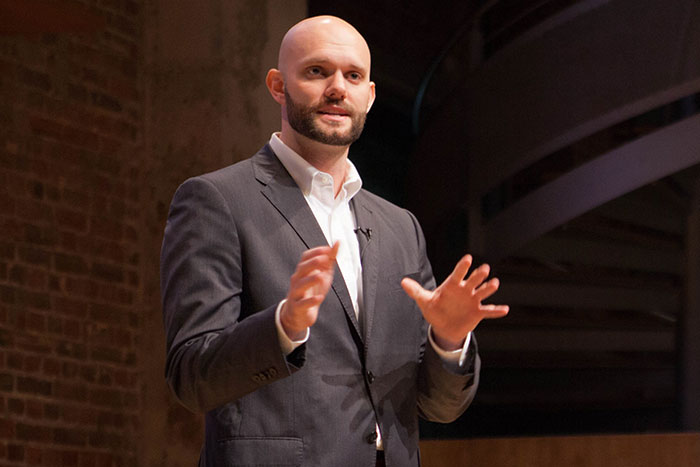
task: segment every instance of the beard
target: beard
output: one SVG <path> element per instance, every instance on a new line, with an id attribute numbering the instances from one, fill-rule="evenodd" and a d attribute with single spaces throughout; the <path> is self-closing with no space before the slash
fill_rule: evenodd
<path id="1" fill-rule="evenodd" d="M 351 119 L 351 127 L 345 131 L 338 129 L 324 129 L 316 120 L 318 109 L 326 105 L 337 105 L 342 106 L 342 101 L 340 100 L 325 99 L 323 103 L 316 106 L 306 106 L 293 100 L 285 87 L 284 91 L 285 97 L 287 117 L 289 125 L 298 133 L 310 139 L 324 144 L 336 146 L 348 146 L 357 140 L 360 136 L 363 130 L 366 118 L 366 113 L 358 113 L 351 109 L 343 107 L 348 113 Z"/>

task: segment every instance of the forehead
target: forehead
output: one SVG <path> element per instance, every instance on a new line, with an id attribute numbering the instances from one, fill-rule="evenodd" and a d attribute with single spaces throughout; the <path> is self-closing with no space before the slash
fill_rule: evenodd
<path id="1" fill-rule="evenodd" d="M 334 63 L 345 66 L 350 66 L 368 70 L 370 66 L 370 53 L 367 45 L 363 38 L 354 30 L 341 26 L 329 24 L 324 24 L 298 31 L 292 38 L 288 46 L 288 58 L 291 65 L 301 66 L 313 63 Z"/>

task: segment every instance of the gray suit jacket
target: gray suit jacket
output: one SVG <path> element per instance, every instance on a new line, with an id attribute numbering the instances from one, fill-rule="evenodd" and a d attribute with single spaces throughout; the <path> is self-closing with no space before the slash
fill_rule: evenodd
<path id="1" fill-rule="evenodd" d="M 373 466 L 375 458 L 375 422 L 380 425 L 388 466 L 419 466 L 417 415 L 443 423 L 457 418 L 471 402 L 477 387 L 479 367 L 475 338 L 463 375 L 449 372 L 426 340 L 427 326 L 418 308 L 400 287 L 400 280 L 407 275 L 431 289 L 435 284 L 425 252 L 423 235 L 415 218 L 408 212 L 362 189 L 351 202 L 359 226 L 373 230 L 370 237 L 359 235 L 363 272 L 364 306 L 358 323 L 341 272 L 336 268 L 333 284 L 307 342 L 287 357 L 281 351 L 274 321 L 275 308 L 286 295 L 290 278 L 303 251 L 327 243 L 299 188 L 267 145 L 252 158 L 212 173 L 187 180 L 175 193 L 166 226 L 161 259 L 161 283 L 167 344 L 166 377 L 173 391 L 186 408 L 206 413 L 206 435 L 200 466 Z"/>

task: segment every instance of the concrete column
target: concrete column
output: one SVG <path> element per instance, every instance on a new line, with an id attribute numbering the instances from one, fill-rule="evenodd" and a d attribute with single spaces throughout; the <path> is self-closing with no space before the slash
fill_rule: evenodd
<path id="1" fill-rule="evenodd" d="M 307 14 L 306 0 L 210 0 L 199 2 L 180 0 L 147 0 L 144 14 L 145 146 L 144 174 L 141 184 L 143 238 L 141 251 L 143 294 L 141 353 L 144 359 L 140 458 L 144 467 L 175 467 L 196 465 L 202 440 L 202 417 L 188 412 L 174 400 L 164 381 L 164 335 L 161 315 L 158 270 L 160 245 L 169 203 L 177 186 L 188 177 L 216 169 L 250 156 L 268 140 L 271 132 L 279 129 L 280 114 L 278 106 L 268 94 L 264 81 L 267 70 L 276 66 L 279 43 L 287 29 Z"/>

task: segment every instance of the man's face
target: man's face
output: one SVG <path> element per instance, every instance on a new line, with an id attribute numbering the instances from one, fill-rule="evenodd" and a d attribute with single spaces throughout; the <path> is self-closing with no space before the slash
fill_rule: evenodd
<path id="1" fill-rule="evenodd" d="M 314 141 L 333 146 L 348 146 L 360 136 L 369 109 L 374 99 L 374 84 L 369 80 L 370 62 L 369 50 L 364 40 L 355 30 L 341 25 L 321 22 L 300 32 L 289 42 L 285 50 L 283 66 L 284 86 L 283 116 L 293 131 Z"/>

